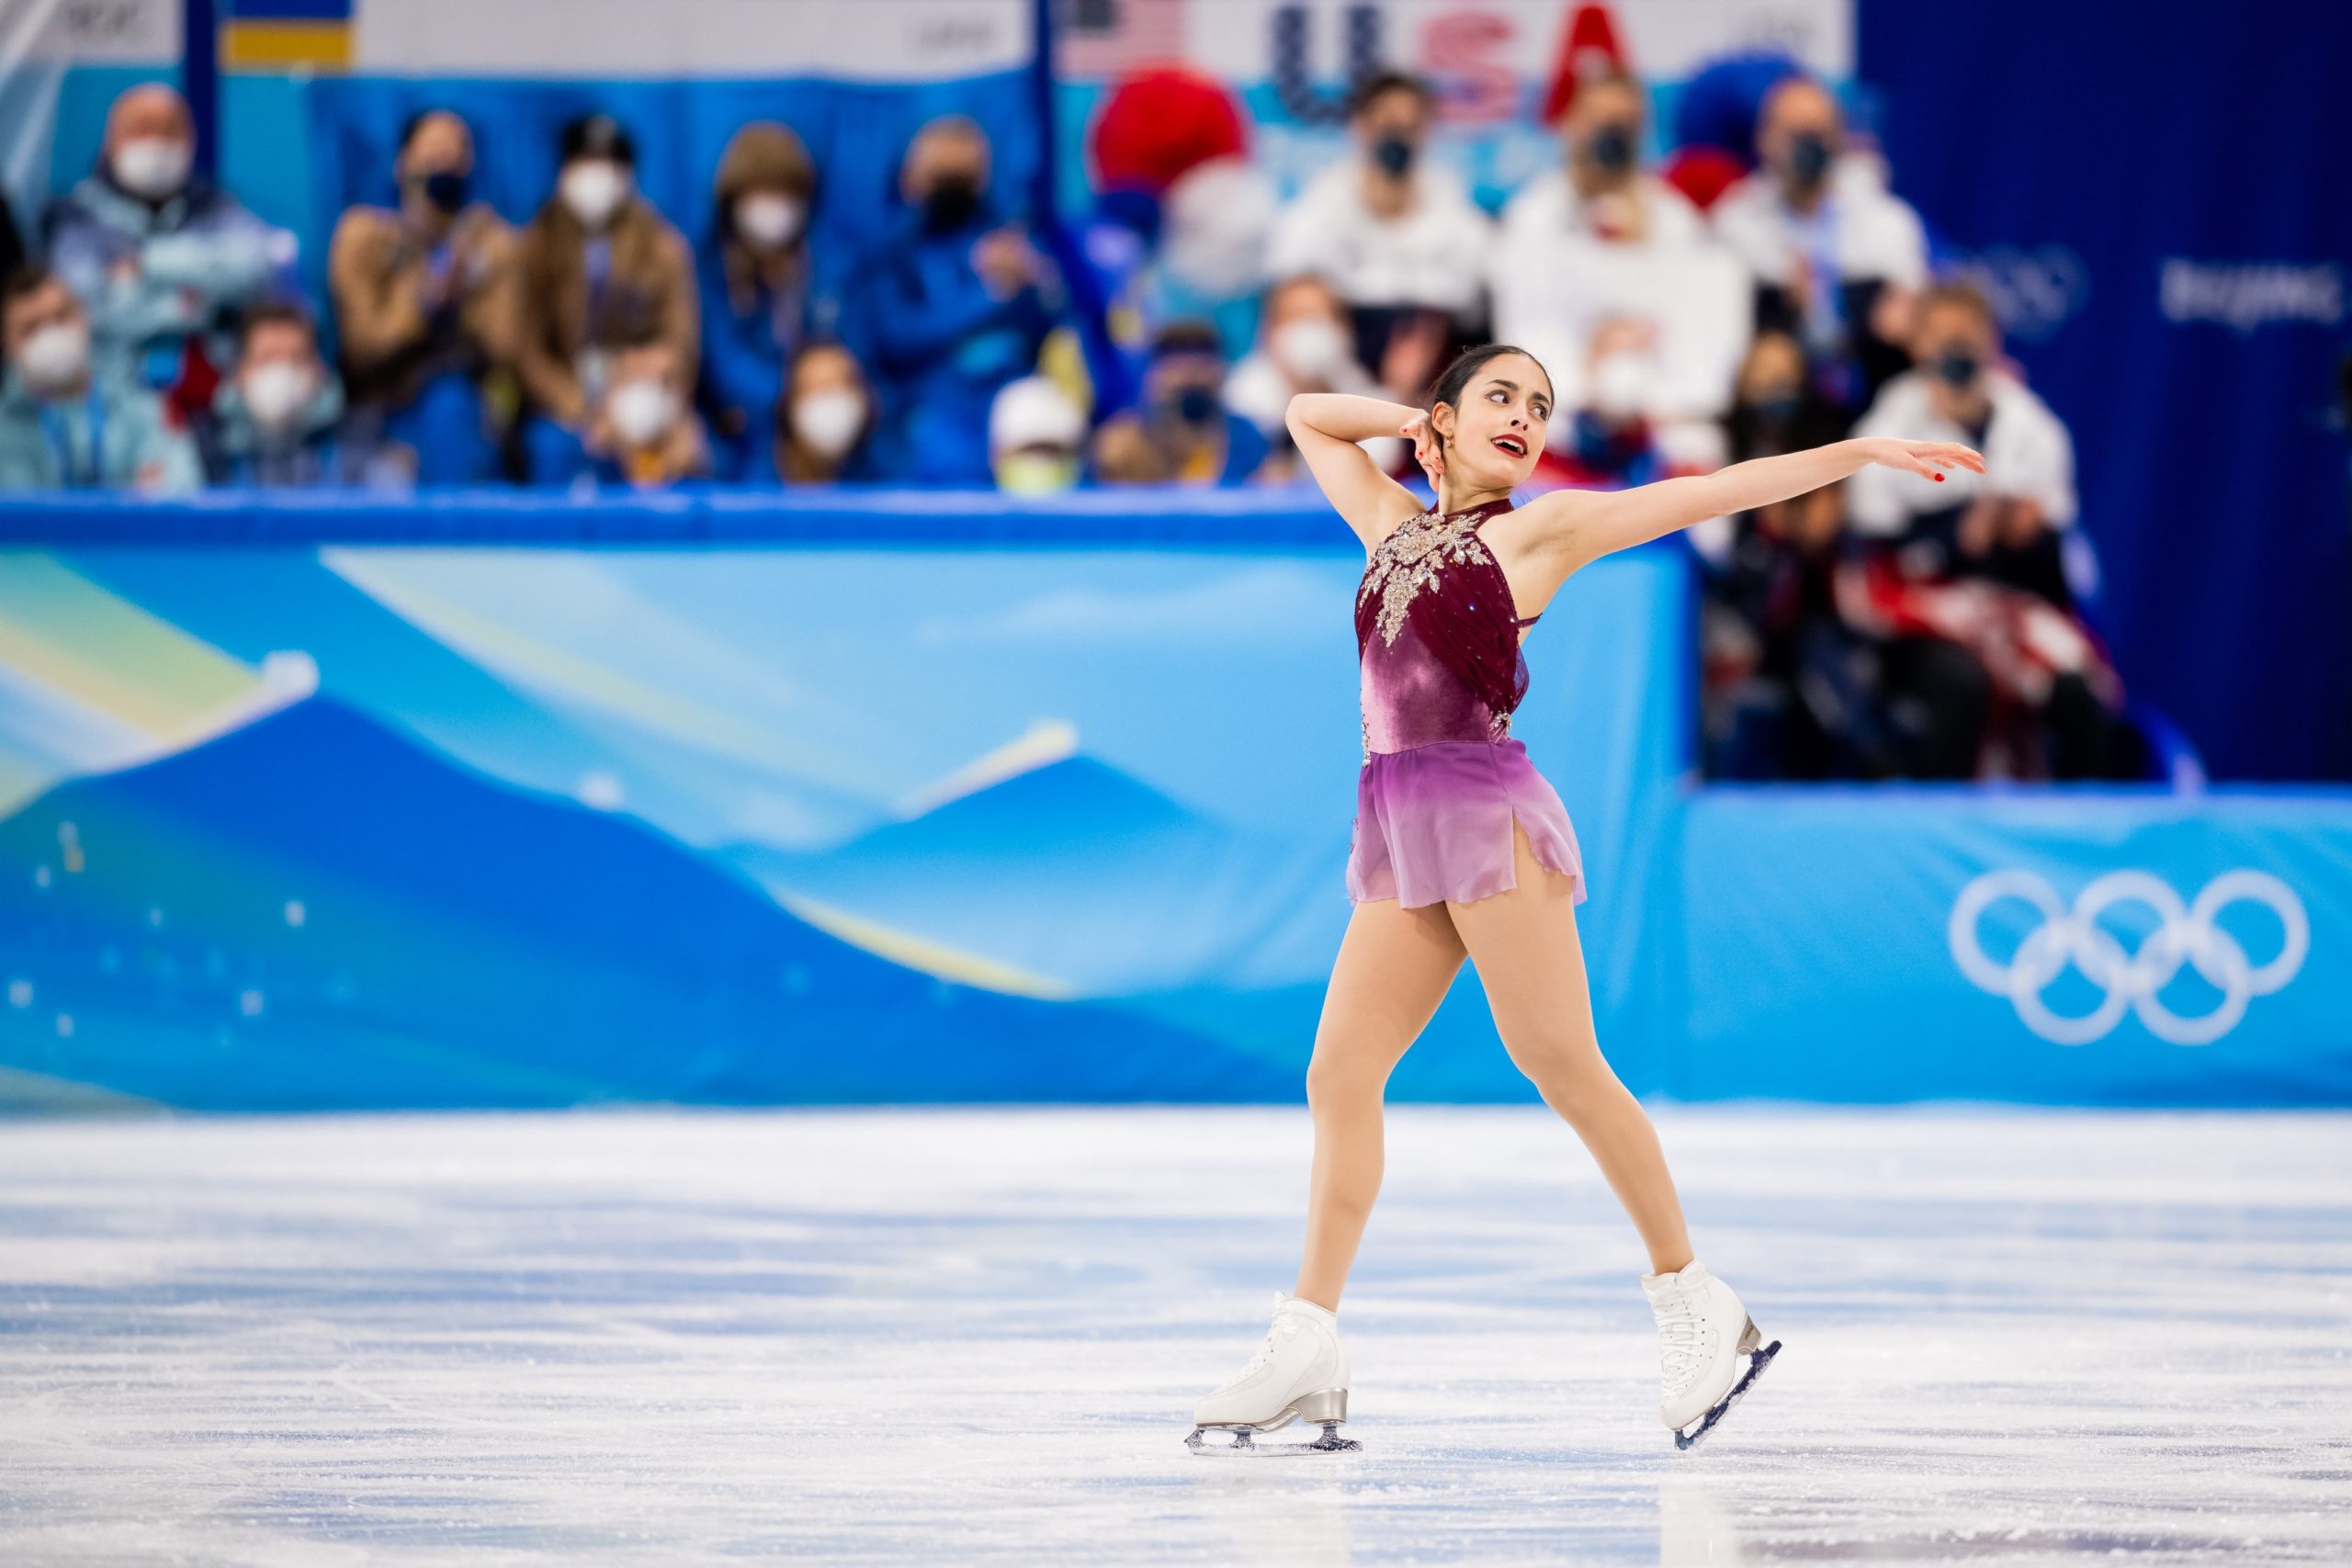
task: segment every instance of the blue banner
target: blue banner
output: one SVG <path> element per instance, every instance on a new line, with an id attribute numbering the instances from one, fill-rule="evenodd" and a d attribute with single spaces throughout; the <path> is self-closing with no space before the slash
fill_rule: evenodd
<path id="1" fill-rule="evenodd" d="M 689 1100 L 693 1103 L 1296 1100 L 1340 932 L 1359 743 L 1351 612 L 1362 552 L 1321 507 L 1275 497 L 1094 494 L 1057 502 L 883 492 L 607 502 L 449 496 L 426 505 L 213 497 L 180 505 L 62 502 L 0 509 L 0 1065 L 6 1080 L 214 1111 Z M 1689 781 L 1690 593 L 1682 555 L 1661 546 L 1601 561 L 1562 590 L 1529 643 L 1532 691 L 1514 727 L 1576 818 L 1592 893 L 1581 923 L 1604 1050 L 1637 1093 L 1852 1100 L 1939 1098 L 2134 1104 L 2352 1104 L 2352 1023 L 2338 956 L 2352 935 L 2352 795 L 1701 791 Z M 1526 1100 L 1468 967 L 1392 1085 L 1401 1100 Z"/>
<path id="2" fill-rule="evenodd" d="M 1859 73 L 1883 106 L 1881 131 L 1898 186 L 1930 218 L 1952 259 L 1979 270 L 2007 322 L 2010 347 L 2076 437 L 2084 514 L 2107 575 L 2100 607 L 2126 682 L 2183 726 L 2217 778 L 2352 779 L 2352 534 L 2341 366 L 2352 344 L 2352 206 L 2338 199 L 2340 149 L 2352 143 L 2352 8 L 2326 0 L 2280 6 L 2215 6 L 2177 0 L 2132 7 L 2125 26 L 2112 7 L 1983 0 L 1964 6 L 1864 6 Z"/>

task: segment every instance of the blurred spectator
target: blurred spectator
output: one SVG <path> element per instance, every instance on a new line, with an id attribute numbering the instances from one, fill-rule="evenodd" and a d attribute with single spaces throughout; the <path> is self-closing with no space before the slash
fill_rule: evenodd
<path id="1" fill-rule="evenodd" d="M 1703 763 L 1709 777 L 1747 780 L 1867 778 L 1937 771 L 1936 739 L 1904 748 L 1905 738 L 1886 728 L 1878 694 L 1878 664 L 1870 640 L 1848 626 L 1838 609 L 1835 586 L 1844 542 L 1843 495 L 1835 485 L 1732 519 L 1733 542 L 1707 574 L 1702 608 Z M 1950 706 L 1914 716 L 1953 732 L 1960 759 L 1972 761 L 1973 736 L 1983 721 L 1984 693 L 1963 686 L 1939 692 Z"/>
<path id="2" fill-rule="evenodd" d="M 797 355 L 774 414 L 772 451 L 752 472 L 760 479 L 787 483 L 871 482 L 883 477 L 875 441 L 876 411 L 871 388 L 854 356 L 838 342 L 808 344 Z"/>
<path id="3" fill-rule="evenodd" d="M 703 403 L 709 414 L 719 478 L 736 482 L 766 467 L 756 450 L 772 440 L 788 367 L 820 321 L 808 232 L 816 183 L 815 167 L 800 138 L 782 124 L 757 121 L 738 130 L 721 158 L 715 178 L 713 235 L 698 254 L 703 332 Z"/>
<path id="4" fill-rule="evenodd" d="M 412 118 L 401 137 L 393 172 L 400 197 L 397 208 L 354 206 L 340 220 L 330 249 L 329 281 L 355 425 L 386 444 L 420 485 L 482 484 L 500 477 L 499 443 L 485 383 L 512 361 L 515 235 L 488 204 L 472 198 L 473 143 L 467 123 L 448 110 L 428 110 Z"/>
<path id="5" fill-rule="evenodd" d="M 0 491 L 136 488 L 160 493 L 181 493 L 199 488 L 201 477 L 196 448 L 188 437 L 168 426 L 160 397 L 145 389 L 96 373 L 88 315 L 62 278 L 40 267 L 14 273 L 0 288 L 0 347 L 5 347 L 6 374 L 0 389 Z"/>
<path id="6" fill-rule="evenodd" d="M 1057 384 L 1043 377 L 1027 377 L 1010 383 L 1000 391 L 989 412 L 989 443 L 996 486 L 1007 493 L 1045 494 L 1069 491 L 1080 481 L 1086 418 Z"/>
<path id="7" fill-rule="evenodd" d="M 1416 393 L 1427 385 L 1455 339 L 1472 335 L 1483 321 L 1482 287 L 1494 225 L 1473 202 L 1457 175 L 1424 155 L 1436 105 L 1428 85 L 1411 75 L 1387 72 L 1363 84 L 1351 107 L 1350 125 L 1359 155 L 1325 167 L 1279 216 L 1271 243 L 1269 271 L 1276 278 L 1311 271 L 1328 278 L 1353 313 L 1359 359 L 1393 384 L 1386 361 L 1394 350 L 1391 339 L 1427 312 L 1443 312 L 1452 332 L 1422 332 L 1433 342 L 1411 379 Z"/>
<path id="8" fill-rule="evenodd" d="M 1744 263 L 1753 278 L 1757 327 L 1788 332 L 1804 345 L 1823 396 L 1850 412 L 1865 407 L 1879 385 L 1908 363 L 1903 346 L 1910 295 L 1927 282 L 1925 231 L 1916 211 L 1887 189 L 1883 168 L 1874 158 L 1846 151 L 1843 118 L 1831 92 L 1812 78 L 1797 74 L 1781 82 L 1766 97 L 1757 139 L 1763 167 L 1724 195 L 1711 211 L 1717 232 Z"/>
<path id="9" fill-rule="evenodd" d="M 127 374 L 153 389 L 168 389 L 181 412 L 197 412 L 209 403 L 220 366 L 234 350 L 228 334 L 235 309 L 262 296 L 294 253 L 292 237 L 260 221 L 226 191 L 192 176 L 193 132 L 186 103 L 175 90 L 159 83 L 129 88 L 111 107 L 97 169 L 50 206 L 45 224 L 50 264 L 88 310 L 101 375 Z"/>
<path id="10" fill-rule="evenodd" d="M 677 347 L 665 333 L 649 328 L 637 341 L 619 345 L 613 353 L 601 395 L 590 419 L 583 444 L 587 475 L 597 484 L 642 490 L 666 488 L 710 477 L 710 454 L 703 424 L 681 391 L 682 373 Z M 582 483 L 582 471 L 562 476 L 575 489 Z"/>
<path id="11" fill-rule="evenodd" d="M 254 305 L 244 313 L 236 364 L 217 391 L 210 412 L 199 427 L 209 476 L 215 484 L 272 488 L 333 487 L 358 482 L 363 476 L 352 452 L 340 438 L 345 402 L 343 388 L 320 356 L 314 323 L 306 308 L 288 301 Z"/>
<path id="12" fill-rule="evenodd" d="M 1557 446 L 1548 444 L 1539 464 L 1539 476 L 1552 483 L 1591 489 L 1613 489 L 1642 485 L 1663 476 L 1663 462 L 1648 412 L 1656 404 L 1658 370 L 1655 332 L 1646 321 L 1614 316 L 1598 324 L 1582 357 L 1582 403 L 1567 415 L 1566 439 Z M 1562 422 L 1555 416 L 1551 424 L 1555 431 Z"/>
<path id="13" fill-rule="evenodd" d="M 534 483 L 565 482 L 583 461 L 582 439 L 592 413 L 603 404 L 615 356 L 622 346 L 658 336 L 666 346 L 676 401 L 684 402 L 695 383 L 700 331 L 692 258 L 683 236 L 635 190 L 635 148 L 626 130 L 601 113 L 572 121 L 560 133 L 558 187 L 522 235 L 517 280 L 515 354 L 529 412 L 524 435 Z"/>
<path id="14" fill-rule="evenodd" d="M 1093 456 L 1096 479 L 1107 483 L 1174 483 L 1228 486 L 1249 482 L 1264 464 L 1270 446 L 1254 423 L 1227 409 L 1224 397 L 1225 367 L 1218 333 L 1208 322 L 1173 322 L 1158 335 L 1146 378 L 1143 406 L 1114 417 L 1096 433 Z"/>
<path id="15" fill-rule="evenodd" d="M 871 343 L 888 414 L 886 447 L 897 478 L 927 484 L 983 484 L 990 476 L 986 423 L 990 404 L 1001 387 L 1033 371 L 1055 310 L 1047 290 L 1058 288 L 1047 264 L 1017 224 L 1000 221 L 991 209 L 989 141 L 978 124 L 959 115 L 929 121 L 915 136 L 901 164 L 900 193 L 909 208 L 900 232 L 863 268 L 860 321 L 864 340 Z"/>
<path id="16" fill-rule="evenodd" d="M 1838 412 L 1822 399 L 1810 381 L 1803 346 L 1784 333 L 1759 333 L 1750 344 L 1737 376 L 1734 403 L 1724 421 L 1728 460 L 1736 461 L 1811 448 L 1838 439 L 1843 421 Z"/>
<path id="17" fill-rule="evenodd" d="M 1234 366 L 1225 383 L 1226 406 L 1250 421 L 1272 446 L 1286 445 L 1286 412 L 1290 399 L 1296 393 L 1331 391 L 1367 396 L 1378 396 L 1379 387 L 1354 356 L 1353 338 L 1343 306 L 1326 279 L 1306 273 L 1279 281 L 1265 292 L 1260 314 L 1257 346 Z"/>
<path id="18" fill-rule="evenodd" d="M 1643 167 L 1647 95 L 1637 79 L 1619 73 L 1578 84 L 1562 124 L 1563 166 L 1529 180 L 1505 209 L 1500 240 L 1487 260 L 1497 337 L 1521 344 L 1557 370 L 1562 420 L 1596 400 L 1584 380 L 1588 343 L 1608 317 L 1630 318 L 1648 325 L 1653 365 L 1641 410 L 1664 454 L 1684 468 L 1713 468 L 1723 460 L 1719 424 L 1752 323 L 1753 303 L 1745 268 L 1717 243 L 1690 199 Z M 1569 443 L 1574 433 L 1555 427 L 1552 439 Z"/>
<path id="19" fill-rule="evenodd" d="M 1918 299 L 1913 344 L 1921 367 L 1891 379 L 1857 428 L 1857 434 L 1964 442 L 1985 453 L 1985 476 L 1955 470 L 1942 484 L 1893 471 L 1847 481 L 1856 530 L 1872 546 L 1868 570 L 1855 580 L 1846 600 L 1849 617 L 1890 637 L 1931 638 L 1966 651 L 1989 679 L 1995 697 L 1989 765 L 1999 775 L 2067 778 L 2135 776 L 2141 763 L 2136 737 L 2117 717 L 2123 692 L 2104 650 L 2075 611 L 2075 598 L 2094 584 L 2088 545 L 2076 535 L 2072 444 L 2068 433 L 2049 408 L 2000 364 L 1996 324 L 1984 298 L 1969 287 L 1947 284 Z"/>

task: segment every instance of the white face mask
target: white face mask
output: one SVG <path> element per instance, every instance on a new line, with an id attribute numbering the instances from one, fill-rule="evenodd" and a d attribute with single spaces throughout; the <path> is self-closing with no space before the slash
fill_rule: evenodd
<path id="1" fill-rule="evenodd" d="M 310 367 L 290 361 L 273 361 L 249 368 L 240 378 L 241 394 L 254 421 L 266 430 L 281 431 L 290 427 L 316 391 L 316 378 Z"/>
<path id="2" fill-rule="evenodd" d="M 676 395 L 662 381 L 639 378 L 619 383 L 609 394 L 607 411 L 612 425 L 624 442 L 634 448 L 652 446 L 669 431 L 676 416 Z"/>
<path id="3" fill-rule="evenodd" d="M 66 391 L 78 385 L 87 373 L 90 362 L 90 340 L 87 325 L 79 321 L 57 322 L 32 333 L 19 347 L 14 361 L 28 388 L 42 395 Z"/>
<path id="4" fill-rule="evenodd" d="M 787 244 L 799 233 L 803 216 L 801 203 L 793 197 L 774 194 L 760 194 L 745 197 L 735 208 L 735 223 L 744 238 L 761 248 L 775 250 Z"/>
<path id="5" fill-rule="evenodd" d="M 792 432 L 811 449 L 829 459 L 837 458 L 849 450 L 865 426 L 866 416 L 865 400 L 858 392 L 843 389 L 809 393 L 796 400 L 791 406 Z"/>
<path id="6" fill-rule="evenodd" d="M 604 159 L 578 161 L 563 171 L 558 191 L 564 204 L 582 224 L 592 230 L 602 230 L 627 199 L 630 190 L 630 174 L 620 165 Z"/>
<path id="7" fill-rule="evenodd" d="M 1653 365 L 1646 355 L 1621 351 L 1606 355 L 1595 365 L 1591 379 L 1591 404 L 1596 412 L 1611 421 L 1628 420 L 1647 412 L 1655 380 Z"/>
<path id="8" fill-rule="evenodd" d="M 1318 316 L 1292 320 L 1274 330 L 1268 345 L 1273 357 L 1296 378 L 1328 381 L 1346 365 L 1352 351 L 1346 333 L 1330 318 Z"/>
<path id="9" fill-rule="evenodd" d="M 187 185 L 192 164 L 192 147 L 187 141 L 175 139 L 143 138 L 124 142 L 113 153 L 111 163 L 113 176 L 123 188 L 146 199 L 161 201 L 177 193 Z"/>

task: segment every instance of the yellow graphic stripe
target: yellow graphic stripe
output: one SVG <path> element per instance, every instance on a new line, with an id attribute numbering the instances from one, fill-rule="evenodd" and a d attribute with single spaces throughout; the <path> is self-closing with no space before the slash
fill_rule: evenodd
<path id="1" fill-rule="evenodd" d="M 1069 1000 L 1080 993 L 1071 985 L 905 932 L 796 895 L 772 892 L 778 903 L 797 917 L 849 943 L 910 968 L 985 989 L 1048 1000 Z"/>
<path id="2" fill-rule="evenodd" d="M 220 41 L 220 65 L 229 70 L 274 70 L 295 66 L 340 71 L 348 70 L 354 58 L 352 29 L 348 22 L 242 19 L 230 21 L 222 27 Z"/>
<path id="3" fill-rule="evenodd" d="M 12 552 L 0 556 L 0 660 L 31 680 L 133 729 L 161 739 L 175 736 L 202 716 L 246 698 L 261 682 L 253 670 L 207 643 L 95 584 L 47 554 Z"/>

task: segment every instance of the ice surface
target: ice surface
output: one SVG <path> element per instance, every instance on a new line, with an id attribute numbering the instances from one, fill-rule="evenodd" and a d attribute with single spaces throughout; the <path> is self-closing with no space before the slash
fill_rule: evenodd
<path id="1" fill-rule="evenodd" d="M 1634 1233 L 1580 1144 L 1542 1109 L 1394 1110 L 1386 1187 L 1340 1318 L 1352 1356 L 1355 1456 L 1240 1462 L 1185 1451 L 1190 1404 L 1248 1359 L 1295 1265 L 1310 1126 L 1303 1109 L 561 1114 L 36 1122 L 0 1126 L 0 1563 L 699 1563 L 789 1558 L 842 1564 L 1747 1562 L 2352 1562 L 2352 1116 L 1660 1109 L 1656 1114 L 1702 1257 L 1787 1348 L 1705 1445 L 1679 1455 L 1656 1417 L 1657 1353 Z"/>

